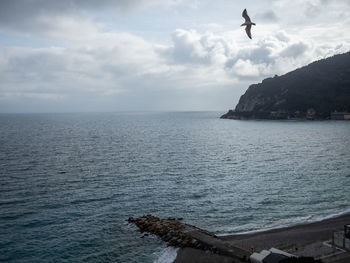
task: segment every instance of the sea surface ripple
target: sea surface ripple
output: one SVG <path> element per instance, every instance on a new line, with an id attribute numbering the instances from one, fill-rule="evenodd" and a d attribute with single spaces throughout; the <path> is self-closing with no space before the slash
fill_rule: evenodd
<path id="1" fill-rule="evenodd" d="M 132 113 L 21 114 L 0 114 L 0 262 L 154 262 L 164 255 L 166 247 L 158 238 L 150 236 L 142 239 L 134 226 L 126 224 L 125 219 L 150 213 L 162 217 L 183 217 L 185 222 L 221 234 L 236 233 L 283 226 L 313 220 L 349 211 L 350 205 L 350 122 L 332 121 L 244 121 L 220 120 L 218 112 Z"/>

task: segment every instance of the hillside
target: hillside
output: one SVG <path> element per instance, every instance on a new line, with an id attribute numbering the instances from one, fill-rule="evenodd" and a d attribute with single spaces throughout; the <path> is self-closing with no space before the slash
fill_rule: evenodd
<path id="1" fill-rule="evenodd" d="M 295 70 L 284 75 L 265 79 L 261 83 L 251 85 L 240 99 L 234 111 L 232 109 L 221 118 L 246 119 L 252 118 L 259 119 L 276 119 L 299 118 L 307 118 L 307 111 L 316 119 L 326 119 L 330 117 L 331 112 L 337 111 L 339 112 L 350 111 L 350 52 L 348 52 L 314 62 L 304 67 Z"/>

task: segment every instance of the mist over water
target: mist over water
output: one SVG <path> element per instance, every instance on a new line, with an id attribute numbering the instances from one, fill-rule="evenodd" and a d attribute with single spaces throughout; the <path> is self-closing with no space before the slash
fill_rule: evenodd
<path id="1" fill-rule="evenodd" d="M 279 121 L 243 121 L 221 120 L 219 112 L 182 112 L 175 113 L 12 114 L 0 116 L 0 261 L 11 262 L 155 262 L 162 254 L 166 245 L 155 237 L 140 238 L 141 234 L 131 225 L 126 224 L 125 219 L 150 213 L 162 217 L 183 217 L 186 222 L 219 234 L 224 234 L 258 230 L 315 220 L 350 210 L 350 122 L 322 121 L 299 122 Z"/>

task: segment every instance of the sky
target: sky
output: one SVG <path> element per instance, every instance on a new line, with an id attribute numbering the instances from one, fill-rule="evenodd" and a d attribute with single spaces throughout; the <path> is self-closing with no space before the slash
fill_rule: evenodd
<path id="1" fill-rule="evenodd" d="M 284 74 L 313 61 L 350 51 L 350 0 L 247 0 L 243 1 L 229 0 L 68 0 L 0 0 L 0 113 L 63 112 L 165 111 L 226 111 L 235 107 L 240 97 L 251 84 L 258 83 L 265 78 Z M 245 7 L 255 25 L 252 29 L 253 40 L 247 37 L 244 28 L 239 26 L 244 22 L 241 14 Z"/>

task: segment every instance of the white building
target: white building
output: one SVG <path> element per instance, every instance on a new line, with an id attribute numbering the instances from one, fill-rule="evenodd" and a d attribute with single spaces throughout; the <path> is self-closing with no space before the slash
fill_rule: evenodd
<path id="1" fill-rule="evenodd" d="M 256 253 L 256 252 L 251 255 L 250 258 L 251 263 L 278 263 L 280 260 L 291 257 L 296 257 L 293 255 L 288 253 L 281 250 L 274 248 L 272 248 L 268 250 L 263 250 L 259 253 Z"/>

